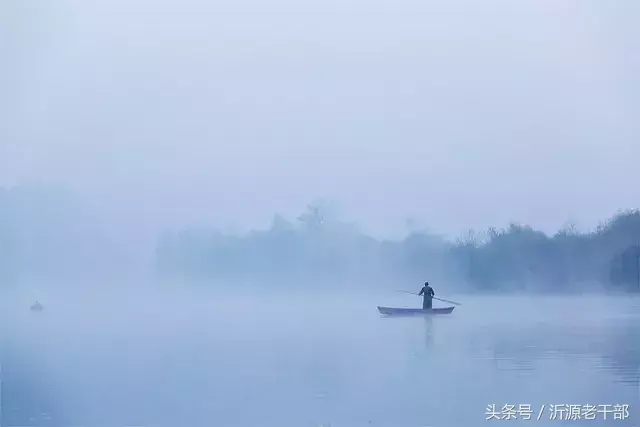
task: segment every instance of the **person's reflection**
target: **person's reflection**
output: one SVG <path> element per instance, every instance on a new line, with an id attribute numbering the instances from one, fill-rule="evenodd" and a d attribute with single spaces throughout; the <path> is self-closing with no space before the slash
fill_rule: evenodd
<path id="1" fill-rule="evenodd" d="M 425 345 L 427 349 L 430 349 L 433 345 L 434 334 L 433 319 L 431 316 L 424 316 L 424 325 L 425 341 Z"/>

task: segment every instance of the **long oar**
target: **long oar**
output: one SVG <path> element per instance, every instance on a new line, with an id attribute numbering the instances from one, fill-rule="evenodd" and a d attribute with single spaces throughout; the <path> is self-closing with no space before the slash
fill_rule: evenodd
<path id="1" fill-rule="evenodd" d="M 397 290 L 395 291 L 409 294 L 419 296 L 419 294 L 416 294 L 418 293 L 402 290 Z"/>
<path id="2" fill-rule="evenodd" d="M 450 303 L 456 305 L 463 305 L 460 303 L 456 302 L 440 298 L 434 296 L 433 299 L 435 299 L 444 302 Z"/>
<path id="3" fill-rule="evenodd" d="M 440 298 L 434 296 L 433 299 L 435 299 L 444 302 L 450 303 L 456 305 L 463 305 L 460 303 L 456 302 Z M 403 290 L 398 290 L 398 292 L 401 292 L 413 295 L 415 295 L 420 296 L 417 293 Z"/>

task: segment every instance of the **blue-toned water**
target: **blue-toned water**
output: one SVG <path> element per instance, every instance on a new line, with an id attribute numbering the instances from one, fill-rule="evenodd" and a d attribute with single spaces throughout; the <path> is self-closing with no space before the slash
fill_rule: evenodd
<path id="1" fill-rule="evenodd" d="M 583 425 L 597 421 L 560 419 L 594 414 L 600 426 L 640 426 L 640 308 L 638 299 L 626 297 L 487 297 L 446 295 L 463 303 L 451 315 L 431 318 L 381 318 L 375 305 L 409 306 L 421 303 L 412 297 L 389 293 L 375 296 L 269 297 L 172 297 L 116 299 L 68 300 L 61 298 L 45 301 L 45 312 L 32 314 L 28 309 L 12 311 L 2 346 L 2 426 L 128 426 L 306 426 L 465 427 L 483 425 Z M 529 409 L 531 419 L 522 421 Z"/>

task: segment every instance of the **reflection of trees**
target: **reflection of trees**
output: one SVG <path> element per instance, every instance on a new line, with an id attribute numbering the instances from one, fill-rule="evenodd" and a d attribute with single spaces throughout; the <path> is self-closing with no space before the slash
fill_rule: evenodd
<path id="1" fill-rule="evenodd" d="M 640 343 L 640 325 L 637 320 L 627 322 L 621 325 L 611 332 L 611 346 L 605 348 L 603 354 L 603 358 L 608 365 L 616 372 L 622 381 L 637 385 L 640 378 L 638 377 L 640 369 L 640 348 L 637 343 Z"/>
<path id="2" fill-rule="evenodd" d="M 640 366 L 640 347 L 636 344 L 640 342 L 640 323 L 636 320 L 628 320 L 599 326 L 594 324 L 570 326 L 563 327 L 557 324 L 553 324 L 525 327 L 515 327 L 511 330 L 500 328 L 500 334 L 487 337 L 489 347 L 495 360 L 510 363 L 518 370 L 534 370 L 536 361 L 548 358 L 583 356 L 595 356 L 603 363 L 603 369 L 615 375 L 619 381 L 638 385 L 638 370 Z"/>

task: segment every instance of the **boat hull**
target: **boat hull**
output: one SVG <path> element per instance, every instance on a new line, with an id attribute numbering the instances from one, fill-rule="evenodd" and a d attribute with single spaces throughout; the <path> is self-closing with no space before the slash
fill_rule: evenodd
<path id="1" fill-rule="evenodd" d="M 397 316 L 434 315 L 449 314 L 453 311 L 455 307 L 436 308 L 430 309 L 404 308 L 383 307 L 377 306 L 378 310 L 381 314 L 389 316 Z"/>

